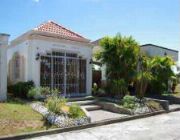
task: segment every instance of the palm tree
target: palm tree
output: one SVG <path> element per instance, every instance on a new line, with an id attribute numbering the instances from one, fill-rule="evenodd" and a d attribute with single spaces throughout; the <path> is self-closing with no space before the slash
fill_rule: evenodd
<path id="1" fill-rule="evenodd" d="M 154 79 L 152 81 L 150 86 L 151 86 L 150 90 L 151 94 L 161 94 L 165 91 L 167 91 L 168 85 L 168 80 L 170 80 L 172 76 L 176 76 L 175 75 L 171 68 L 175 63 L 174 63 L 173 59 L 167 56 L 165 57 L 156 57 L 152 58 L 151 62 L 152 64 L 152 69 L 151 67 L 152 71 L 151 69 L 153 76 L 154 74 Z"/>
<path id="2" fill-rule="evenodd" d="M 100 46 L 102 47 L 102 51 L 97 54 L 96 56 L 97 60 L 98 60 L 102 61 L 100 62 L 106 65 L 106 76 L 108 81 L 107 82 L 110 87 L 112 93 L 121 97 L 127 92 L 127 87 L 130 82 L 134 79 L 134 76 L 136 72 L 136 68 L 138 60 L 138 55 L 140 51 L 140 48 L 138 43 L 131 37 L 123 37 L 119 34 L 118 34 L 114 37 L 104 37 L 100 42 Z"/>
<path id="3" fill-rule="evenodd" d="M 138 97 L 138 98 L 142 99 L 144 96 L 146 92 L 148 85 L 153 78 L 152 71 L 151 73 L 152 68 L 152 64 L 151 59 L 145 56 L 141 56 L 140 54 L 139 59 L 138 67 L 135 79 L 136 87 L 136 94 Z"/>

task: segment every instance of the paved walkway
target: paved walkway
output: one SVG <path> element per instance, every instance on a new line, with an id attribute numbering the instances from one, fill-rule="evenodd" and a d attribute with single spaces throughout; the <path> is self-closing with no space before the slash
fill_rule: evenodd
<path id="1" fill-rule="evenodd" d="M 89 112 L 91 119 L 92 122 L 100 121 L 109 119 L 113 119 L 127 116 L 129 115 L 114 113 L 109 111 L 103 110 L 102 109 L 100 110 L 89 111 Z"/>
<path id="2" fill-rule="evenodd" d="M 129 121 L 126 122 L 113 124 L 97 127 L 86 129 L 79 131 L 68 132 L 64 133 L 46 136 L 35 138 L 33 139 L 36 140 L 180 140 L 180 111 L 178 112 L 174 112 L 151 117 L 147 118 Z"/>

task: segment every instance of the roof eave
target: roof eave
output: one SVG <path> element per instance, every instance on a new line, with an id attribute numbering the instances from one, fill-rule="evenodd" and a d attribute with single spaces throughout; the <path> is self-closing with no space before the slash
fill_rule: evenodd
<path id="1" fill-rule="evenodd" d="M 164 49 L 175 52 L 179 53 L 179 51 L 177 50 L 171 49 L 164 47 L 152 44 L 144 44 L 140 46 L 143 47 L 152 46 Z"/>
<path id="2" fill-rule="evenodd" d="M 73 41 L 85 43 L 89 44 L 91 47 L 92 45 L 89 39 L 84 38 L 84 39 L 73 38 L 69 37 L 65 37 L 57 34 L 45 32 L 33 30 L 31 30 L 23 34 L 15 39 L 11 41 L 10 45 L 11 46 L 9 47 L 14 46 L 19 43 L 26 39 L 28 39 L 30 36 L 35 35 L 40 35 L 48 37 L 52 37 L 62 39 Z"/>

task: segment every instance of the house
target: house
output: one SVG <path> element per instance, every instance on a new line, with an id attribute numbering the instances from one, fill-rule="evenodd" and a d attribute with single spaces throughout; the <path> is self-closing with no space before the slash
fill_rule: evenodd
<path id="1" fill-rule="evenodd" d="M 144 44 L 146 45 L 141 45 L 140 48 L 141 52 L 143 52 L 149 56 L 169 56 L 176 62 L 178 62 L 178 53 L 180 53 L 176 50 L 171 49 L 155 45 L 151 44 Z M 106 67 L 105 65 L 99 66 L 100 65 L 96 65 L 93 67 L 97 70 L 101 69 L 101 80 L 104 81 L 106 80 Z M 100 51 L 102 51 L 102 49 L 99 45 L 99 43 L 101 39 L 99 39 L 91 43 L 94 44 L 93 51 L 93 55 Z M 173 66 L 173 70 L 176 74 L 177 72 L 178 71 L 176 65 L 174 68 Z M 93 58 L 94 61 L 97 61 L 95 60 L 97 59 Z"/>
<path id="2" fill-rule="evenodd" d="M 166 56 L 166 55 L 171 57 L 176 63 L 178 60 L 178 51 L 176 50 L 171 49 L 156 45 L 150 44 L 143 44 L 145 45 L 141 45 L 141 51 L 145 52 L 147 55 L 152 56 Z"/>
<path id="3" fill-rule="evenodd" d="M 82 96 L 91 95 L 92 79 L 92 66 L 91 62 L 92 54 L 92 45 L 89 40 L 74 32 L 52 21 L 48 21 L 27 32 L 13 40 L 10 45 L 8 51 L 8 78 L 9 84 L 13 84 L 20 81 L 27 81 L 32 80 L 36 86 L 42 86 L 59 89 L 63 95 L 67 97 Z"/>

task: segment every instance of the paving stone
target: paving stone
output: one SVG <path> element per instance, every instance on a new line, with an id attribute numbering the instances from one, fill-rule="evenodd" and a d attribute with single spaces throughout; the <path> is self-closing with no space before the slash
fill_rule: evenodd
<path id="1" fill-rule="evenodd" d="M 94 111 L 89 111 L 89 112 L 91 119 L 92 122 L 101 121 L 103 120 L 117 118 L 127 116 L 127 115 L 115 113 L 109 111 L 103 110 L 96 110 Z"/>

